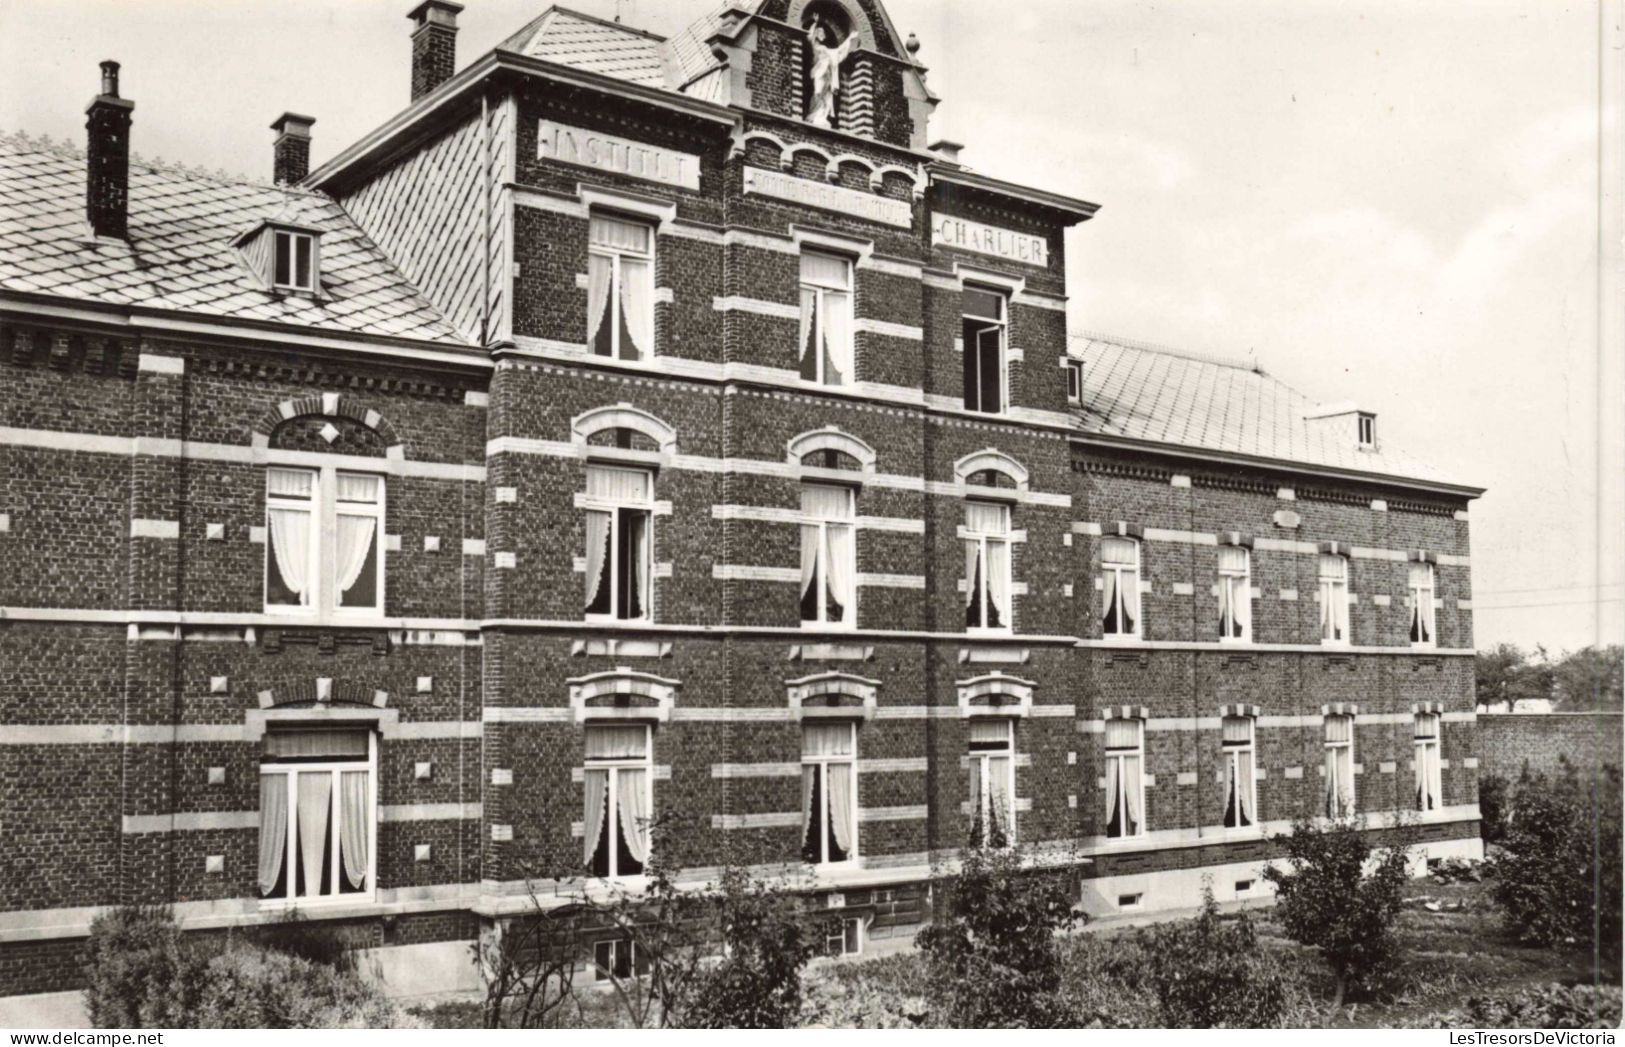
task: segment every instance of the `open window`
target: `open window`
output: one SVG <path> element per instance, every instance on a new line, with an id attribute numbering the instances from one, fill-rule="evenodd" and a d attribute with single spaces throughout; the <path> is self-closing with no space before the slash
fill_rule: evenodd
<path id="1" fill-rule="evenodd" d="M 1007 376 L 1006 359 L 1008 316 L 1008 300 L 1004 293 L 968 284 L 963 291 L 962 328 L 964 382 L 964 405 L 967 410 L 986 413 L 1000 413 L 1005 409 Z"/>
<path id="2" fill-rule="evenodd" d="M 586 470 L 586 491 L 582 502 L 586 511 L 586 575 L 585 614 L 589 620 L 625 620 L 648 619 L 651 606 L 653 475 L 648 469 L 590 464 Z"/>
<path id="3" fill-rule="evenodd" d="M 260 764 L 258 885 L 261 899 L 297 904 L 372 896 L 376 845 L 374 770 L 376 764 L 375 737 L 370 729 L 327 729 L 312 727 L 270 731 L 265 735 Z"/>

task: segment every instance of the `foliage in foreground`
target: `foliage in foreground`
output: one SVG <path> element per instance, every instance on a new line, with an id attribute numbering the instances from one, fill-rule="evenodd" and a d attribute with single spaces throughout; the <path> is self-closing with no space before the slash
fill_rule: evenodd
<path id="1" fill-rule="evenodd" d="M 1462 1007 L 1432 1015 L 1423 1024 L 1426 1028 L 1545 1029 L 1616 1029 L 1622 1022 L 1622 995 L 1620 986 L 1565 986 L 1553 984 L 1509 993 L 1469 996 Z"/>
<path id="2" fill-rule="evenodd" d="M 1501 849 L 1487 860 L 1496 899 L 1505 911 L 1508 929 L 1525 944 L 1577 944 L 1598 949 L 1606 959 L 1620 957 L 1622 874 L 1621 774 L 1617 766 L 1606 767 L 1587 781 L 1565 760 L 1554 778 L 1526 769 L 1515 788 L 1500 841 Z"/>
<path id="3" fill-rule="evenodd" d="M 968 851 L 957 874 L 938 879 L 933 887 L 943 896 L 935 920 L 915 938 L 927 959 L 927 988 L 934 1024 L 962 1028 L 1050 1028 L 1070 1025 L 1061 996 L 1061 956 L 1056 934 L 1078 922 L 1067 881 L 1059 875 L 1029 867 L 1018 850 L 977 850 Z"/>
<path id="4" fill-rule="evenodd" d="M 1288 868 L 1267 865 L 1263 876 L 1275 885 L 1277 900 L 1275 916 L 1292 939 L 1318 950 L 1333 973 L 1336 987 L 1332 1008 L 1340 1007 L 1347 992 L 1370 994 L 1392 975 L 1401 953 L 1394 927 L 1408 877 L 1406 853 L 1402 845 L 1376 851 L 1370 844 L 1359 821 L 1345 820 L 1322 825 L 1299 819 L 1289 833 L 1275 837 L 1287 853 Z"/>
<path id="5" fill-rule="evenodd" d="M 268 949 L 249 940 L 216 939 L 208 942 L 184 938 L 167 908 L 123 907 L 97 918 L 92 924 L 87 953 L 86 1009 L 93 1024 L 101 1028 L 330 1028 L 395 1027 L 410 1023 L 378 990 L 347 969 Z M 316 939 L 301 935 L 306 944 Z"/>

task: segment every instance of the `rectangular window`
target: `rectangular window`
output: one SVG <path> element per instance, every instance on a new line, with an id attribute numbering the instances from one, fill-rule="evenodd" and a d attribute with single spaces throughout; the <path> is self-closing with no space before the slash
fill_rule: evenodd
<path id="1" fill-rule="evenodd" d="M 652 474 L 645 469 L 588 465 L 586 477 L 586 570 L 585 615 L 590 619 L 645 619 L 650 617 L 650 579 L 652 571 Z"/>
<path id="2" fill-rule="evenodd" d="M 1354 752 L 1354 717 L 1347 715 L 1332 715 L 1325 718 L 1325 750 L 1324 761 L 1325 815 L 1330 818 L 1352 817 L 1355 811 Z"/>
<path id="3" fill-rule="evenodd" d="M 1141 636 L 1139 543 L 1133 539 L 1118 537 L 1105 537 L 1102 541 L 1102 563 L 1103 601 L 1102 634 L 1108 638 L 1135 638 Z"/>
<path id="4" fill-rule="evenodd" d="M 1436 645 L 1435 620 L 1435 574 L 1433 565 L 1429 563 L 1413 563 L 1408 565 L 1408 597 L 1411 608 L 1410 641 L 1413 646 L 1430 647 Z"/>
<path id="5" fill-rule="evenodd" d="M 1084 362 L 1073 360 L 1066 363 L 1067 380 L 1067 402 L 1072 405 L 1082 405 L 1083 396 Z"/>
<path id="6" fill-rule="evenodd" d="M 1008 632 L 1012 628 L 1011 589 L 1010 508 L 1002 503 L 967 501 L 965 505 L 965 619 L 967 631 L 983 630 Z"/>
<path id="7" fill-rule="evenodd" d="M 801 527 L 801 620 L 807 624 L 853 626 L 856 622 L 854 493 L 850 487 L 808 484 L 801 488 L 801 507 L 804 518 Z"/>
<path id="8" fill-rule="evenodd" d="M 383 613 L 383 558 L 380 554 L 380 538 L 384 523 L 384 478 L 375 475 L 342 471 L 329 466 L 316 469 L 272 467 L 267 470 L 266 519 L 265 603 L 267 611 L 325 614 Z"/>
<path id="9" fill-rule="evenodd" d="M 258 885 L 261 898 L 292 903 L 372 895 L 376 841 L 374 782 L 375 754 L 372 731 L 302 729 L 270 732 L 265 735 L 260 766 Z"/>
<path id="10" fill-rule="evenodd" d="M 626 360 L 642 360 L 653 356 L 654 310 L 654 229 L 648 224 L 595 214 L 589 221 L 588 272 L 588 343 L 592 354 Z"/>
<path id="11" fill-rule="evenodd" d="M 800 378 L 826 385 L 847 385 L 853 381 L 854 343 L 852 268 L 850 261 L 838 256 L 806 251 L 800 257 Z"/>
<path id="12" fill-rule="evenodd" d="M 1226 800 L 1223 821 L 1225 828 L 1246 828 L 1256 824 L 1256 797 L 1254 732 L 1255 722 L 1252 717 L 1224 717 L 1222 723 L 1222 753 L 1226 787 Z"/>
<path id="13" fill-rule="evenodd" d="M 857 856 L 856 725 L 848 722 L 833 723 L 810 723 L 803 726 L 802 778 L 803 782 L 803 859 L 815 865 L 850 861 Z"/>
<path id="14" fill-rule="evenodd" d="M 1357 434 L 1358 444 L 1361 449 L 1372 450 L 1375 446 L 1375 415 L 1361 412 L 1357 417 Z"/>
<path id="15" fill-rule="evenodd" d="M 641 976 L 647 973 L 647 965 L 637 951 L 635 941 L 628 939 L 597 940 L 594 944 L 594 964 L 593 977 L 595 982 L 628 980 L 635 974 Z"/>
<path id="16" fill-rule="evenodd" d="M 1349 644 L 1349 611 L 1348 560 L 1340 555 L 1322 554 L 1319 558 L 1318 572 L 1320 605 L 1321 639 L 1322 644 Z"/>
<path id="17" fill-rule="evenodd" d="M 583 827 L 585 861 L 594 876 L 610 879 L 638 875 L 645 870 L 650 846 L 653 783 L 650 729 L 645 723 L 585 727 L 585 766 L 584 770 L 585 808 Z"/>
<path id="18" fill-rule="evenodd" d="M 1144 721 L 1137 719 L 1109 719 L 1105 721 L 1104 744 L 1104 763 L 1107 810 L 1106 837 L 1111 838 L 1125 838 L 1141 836 L 1145 831 L 1143 781 L 1143 761 Z"/>
<path id="19" fill-rule="evenodd" d="M 1413 736 L 1413 759 L 1415 782 L 1415 802 L 1417 811 L 1435 811 L 1441 806 L 1442 790 L 1440 756 L 1440 716 L 1436 714 L 1417 714 L 1414 719 Z"/>
<path id="20" fill-rule="evenodd" d="M 315 238 L 309 234 L 277 230 L 273 234 L 273 286 L 277 288 L 304 291 L 315 291 Z"/>
<path id="21" fill-rule="evenodd" d="M 846 917 L 839 920 L 831 920 L 825 938 L 825 954 L 832 957 L 861 955 L 863 947 L 863 935 L 864 921 L 859 917 Z"/>
<path id="22" fill-rule="evenodd" d="M 1252 603 L 1250 577 L 1250 554 L 1246 548 L 1234 546 L 1220 546 L 1218 552 L 1219 616 L 1219 634 L 1222 641 L 1247 642 L 1251 640 L 1251 613 Z"/>
<path id="23" fill-rule="evenodd" d="M 968 721 L 968 754 L 970 774 L 971 832 L 970 842 L 973 847 L 1005 848 L 1015 842 L 1014 767 L 1014 720 L 1007 718 L 976 718 Z"/>
<path id="24" fill-rule="evenodd" d="M 1007 299 L 996 291 L 967 286 L 963 292 L 962 327 L 964 378 L 964 405 L 967 410 L 989 413 L 1001 413 L 1005 407 L 1007 315 Z"/>

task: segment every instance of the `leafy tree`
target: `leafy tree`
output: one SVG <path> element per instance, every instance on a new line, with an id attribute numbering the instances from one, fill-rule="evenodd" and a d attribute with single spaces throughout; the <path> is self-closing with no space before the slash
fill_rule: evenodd
<path id="1" fill-rule="evenodd" d="M 1552 693 L 1555 708 L 1564 711 L 1621 711 L 1625 706 L 1625 649 L 1616 644 L 1603 647 L 1589 646 L 1565 655 L 1552 668 Z"/>
<path id="2" fill-rule="evenodd" d="M 1259 948 L 1255 928 L 1245 913 L 1230 921 L 1222 920 L 1210 886 L 1205 886 L 1203 906 L 1197 917 L 1138 931 L 1142 951 L 1153 960 L 1149 967 L 1151 985 L 1159 1002 L 1161 1021 L 1170 1028 L 1258 1028 L 1279 1026 L 1287 1009 L 1293 982 L 1279 958 Z"/>
<path id="3" fill-rule="evenodd" d="M 1515 789 L 1499 850 L 1487 862 L 1496 898 L 1504 910 L 1508 927 L 1523 941 L 1534 944 L 1573 943 L 1587 945 L 1610 959 L 1620 956 L 1622 873 L 1621 773 L 1617 766 L 1606 767 L 1591 779 L 1583 779 L 1567 761 L 1562 761 L 1554 779 L 1526 768 Z"/>
<path id="4" fill-rule="evenodd" d="M 714 898 L 724 956 L 718 964 L 702 972 L 696 979 L 682 1015 L 683 1025 L 693 1028 L 785 1028 L 793 1024 L 802 1004 L 801 971 L 816 951 L 818 940 L 811 920 L 801 913 L 793 899 L 774 885 L 758 881 L 736 866 L 724 869 Z"/>
<path id="5" fill-rule="evenodd" d="M 1346 991 L 1371 992 L 1391 973 L 1399 957 L 1399 943 L 1393 932 L 1408 874 L 1406 853 L 1402 844 L 1374 852 L 1360 820 L 1342 820 L 1321 825 L 1300 818 L 1289 833 L 1274 838 L 1287 852 L 1288 869 L 1269 864 L 1263 875 L 1277 887 L 1276 913 L 1290 936 L 1301 943 L 1318 949 L 1336 978 L 1332 1010 L 1341 1007 Z"/>
<path id="6" fill-rule="evenodd" d="M 1043 1028 L 1070 1025 L 1060 994 L 1062 962 L 1055 933 L 1077 923 L 1069 883 L 1052 872 L 1032 868 L 1017 850 L 968 850 L 957 873 L 936 879 L 933 888 L 941 899 L 937 916 L 915 939 L 927 958 L 927 989 L 936 1025 L 961 1028 Z"/>
<path id="7" fill-rule="evenodd" d="M 1486 651 L 1478 651 L 1475 657 L 1475 683 L 1477 704 L 1483 709 L 1500 702 L 1507 702 L 1509 711 L 1517 709 L 1517 703 L 1526 700 L 1551 698 L 1552 668 L 1544 648 L 1538 645 L 1533 652 L 1526 652 L 1515 644 L 1501 643 Z"/>

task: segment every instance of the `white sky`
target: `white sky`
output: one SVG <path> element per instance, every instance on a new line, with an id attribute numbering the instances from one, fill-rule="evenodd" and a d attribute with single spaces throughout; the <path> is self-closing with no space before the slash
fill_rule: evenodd
<path id="1" fill-rule="evenodd" d="M 888 6 L 902 33 L 917 32 L 940 105 L 932 133 L 965 143 L 964 161 L 983 171 L 1097 201 L 1103 210 L 1069 240 L 1073 327 L 1231 355 L 1254 355 L 1272 372 L 1319 400 L 1350 399 L 1378 412 L 1382 435 L 1491 491 L 1472 507 L 1476 639 L 1567 648 L 1617 640 L 1625 629 L 1620 325 L 1613 321 L 1599 355 L 1597 257 L 1599 221 L 1599 14 L 1594 5 L 1548 0 L 1191 0 L 1155 3 L 1136 0 L 895 0 Z M 314 159 L 318 164 L 407 103 L 410 0 L 0 0 L 0 127 L 79 141 L 100 58 L 124 63 L 123 94 L 135 100 L 135 152 L 262 177 L 270 174 L 270 120 L 286 109 L 316 116 Z M 462 63 L 490 48 L 546 6 L 530 0 L 467 0 L 458 47 Z M 620 0 L 625 22 L 669 34 L 714 6 L 716 0 Z M 573 0 L 576 9 L 613 17 L 616 0 Z M 1618 96 L 1617 56 L 1607 93 Z"/>

